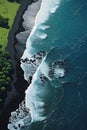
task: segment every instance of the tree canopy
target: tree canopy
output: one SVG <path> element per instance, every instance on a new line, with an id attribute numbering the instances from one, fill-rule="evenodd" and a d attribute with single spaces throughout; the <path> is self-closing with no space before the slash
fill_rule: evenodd
<path id="1" fill-rule="evenodd" d="M 7 28 L 8 30 L 9 26 L 8 23 L 9 19 L 7 18 L 5 18 L 0 15 L 0 27 Z"/>

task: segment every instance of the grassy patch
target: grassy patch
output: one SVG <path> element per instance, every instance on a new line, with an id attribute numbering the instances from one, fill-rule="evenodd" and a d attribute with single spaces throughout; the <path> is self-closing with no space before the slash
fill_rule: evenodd
<path id="1" fill-rule="evenodd" d="M 20 5 L 21 4 L 15 3 L 17 2 L 12 2 L 12 3 L 6 0 L 0 0 L 0 15 L 5 18 L 8 18 L 9 19 L 8 24 L 10 28 L 8 29 L 0 27 L 0 45 L 2 45 L 2 50 L 4 50 L 7 45 L 8 41 L 8 34 L 12 26 L 14 19 L 16 15 L 16 13 Z"/>

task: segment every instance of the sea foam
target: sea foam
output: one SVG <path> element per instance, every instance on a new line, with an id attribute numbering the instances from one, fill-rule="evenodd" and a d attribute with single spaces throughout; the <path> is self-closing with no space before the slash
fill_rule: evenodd
<path id="1" fill-rule="evenodd" d="M 52 0 L 54 1 L 50 0 L 46 1 L 48 0 L 42 0 L 41 6 L 40 9 L 37 14 L 35 20 L 35 24 L 30 34 L 30 35 L 27 40 L 26 44 L 26 48 L 22 57 L 22 58 L 26 58 L 26 57 L 30 58 L 32 54 L 33 56 L 36 52 L 34 48 L 33 49 L 32 45 L 35 39 L 37 39 L 38 31 L 37 31 L 39 28 L 40 27 L 43 31 L 46 29 L 50 28 L 49 27 L 49 25 L 46 25 L 46 22 L 49 18 L 51 14 L 51 13 L 55 13 L 58 7 L 59 7 L 60 1 L 61 0 Z M 39 35 L 38 38 L 40 37 L 41 39 L 45 39 L 47 36 L 47 34 L 44 34 L 44 32 L 43 33 L 43 35 Z"/>
<path id="2" fill-rule="evenodd" d="M 37 69 L 33 76 L 32 81 L 30 85 L 26 91 L 25 98 L 26 106 L 29 110 L 30 109 L 31 116 L 32 118 L 32 122 L 36 122 L 45 120 L 49 114 L 53 105 L 52 101 L 54 101 L 56 89 L 57 88 L 61 87 L 61 83 L 62 84 L 60 79 L 58 78 L 63 78 L 64 74 L 65 76 L 65 71 L 64 67 L 59 64 L 59 60 L 61 59 L 61 55 L 58 54 L 58 52 L 59 48 L 57 47 L 56 47 L 52 49 L 43 59 L 41 63 Z M 62 57 L 63 59 L 63 56 Z M 61 62 L 62 64 L 62 61 Z"/>
<path id="3" fill-rule="evenodd" d="M 56 0 L 50 1 L 52 0 L 45 1 L 47 0 L 42 0 L 41 6 L 39 11 L 38 12 L 35 20 L 35 24 L 30 34 L 30 35 L 27 40 L 26 44 L 26 48 L 23 54 L 22 59 L 25 59 L 27 57 L 29 59 L 31 59 L 32 56 L 38 52 L 35 48 L 35 47 L 38 43 L 39 46 L 39 43 L 41 44 L 42 41 L 41 40 L 45 40 L 47 38 L 47 34 L 45 32 L 46 29 L 50 29 L 50 26 L 46 24 L 46 22 L 49 18 L 51 15 L 52 14 L 51 9 L 54 10 L 52 9 L 56 8 L 55 10 L 56 12 L 56 10 L 59 6 L 60 0 Z M 31 68 L 33 67 L 30 67 L 27 63 L 26 65 L 23 61 L 21 64 L 21 67 L 24 71 L 24 77 L 28 82 L 29 76 L 29 75 L 32 76 L 35 71 L 34 72 Z M 29 70 L 27 69 L 32 70 L 32 72 L 26 70 Z M 39 39 L 41 41 L 39 42 L 38 42 Z M 37 68 L 33 69 L 35 70 Z M 43 51 L 43 48 L 42 49 Z"/>
<path id="4" fill-rule="evenodd" d="M 65 71 L 63 67 L 59 67 L 57 60 L 58 60 L 58 57 L 55 57 L 54 61 L 52 58 L 55 52 L 55 54 L 58 53 L 54 51 L 58 51 L 58 50 L 54 48 L 51 50 L 51 54 L 50 51 L 43 59 L 41 63 L 34 74 L 33 77 L 32 81 L 30 85 L 26 91 L 25 98 L 26 106 L 29 110 L 30 109 L 31 116 L 32 118 L 32 122 L 36 122 L 45 120 L 49 114 L 53 106 L 53 102 L 55 97 L 56 88 L 60 87 L 60 84 L 58 80 L 59 77 L 63 77 L 65 75 Z M 51 64 L 53 64 L 54 62 L 54 65 L 52 69 L 53 69 L 53 73 L 50 74 L 51 68 Z M 55 80 L 55 84 L 54 82 Z"/>

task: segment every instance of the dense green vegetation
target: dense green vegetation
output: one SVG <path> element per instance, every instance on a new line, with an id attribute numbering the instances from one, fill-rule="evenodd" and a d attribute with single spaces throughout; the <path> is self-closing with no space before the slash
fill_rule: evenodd
<path id="1" fill-rule="evenodd" d="M 4 50 L 7 45 L 8 41 L 8 34 L 11 29 L 14 19 L 16 15 L 18 9 L 20 5 L 19 3 L 15 2 L 10 2 L 7 0 L 0 0 L 0 12 L 1 20 L 0 21 L 2 20 L 0 27 L 0 45 L 2 45 L 2 50 Z M 7 26 L 4 26 L 5 25 Z"/>
<path id="2" fill-rule="evenodd" d="M 12 79 L 11 74 L 12 76 L 12 65 L 9 54 L 7 54 L 9 53 L 5 51 L 1 51 L 1 45 L 0 47 L 0 104 L 2 104 L 6 96 L 7 92 L 6 91 L 10 89 L 10 84 Z"/>
<path id="3" fill-rule="evenodd" d="M 0 27 L 3 27 L 8 29 L 9 28 L 8 24 L 8 20 L 10 19 L 6 18 L 3 18 L 1 15 L 0 18 Z"/>
<path id="4" fill-rule="evenodd" d="M 8 34 L 11 29 L 14 19 L 16 15 L 16 13 L 20 5 L 20 4 L 15 1 L 16 2 L 11 2 L 7 0 L 0 0 L 0 106 L 2 106 L 7 95 L 7 90 L 8 92 L 11 86 L 12 78 L 13 69 L 10 57 L 8 53 L 8 52 L 5 51 L 5 47 L 7 46 L 8 40 Z"/>
<path id="5" fill-rule="evenodd" d="M 24 0 L 7 0 L 11 2 L 16 2 L 20 3 Z"/>

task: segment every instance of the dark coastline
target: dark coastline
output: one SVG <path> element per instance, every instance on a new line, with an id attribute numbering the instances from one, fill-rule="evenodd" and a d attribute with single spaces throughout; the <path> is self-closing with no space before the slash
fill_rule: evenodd
<path id="1" fill-rule="evenodd" d="M 11 87 L 13 90 L 13 92 L 9 92 L 9 93 L 6 100 L 7 100 L 3 108 L 1 109 L 3 109 L 0 114 L 0 130 L 9 130 L 7 129 L 8 119 L 9 117 L 11 112 L 15 110 L 17 108 L 18 108 L 19 103 L 24 99 L 25 92 L 24 94 L 26 87 L 27 89 L 28 83 L 24 80 L 23 73 L 23 72 L 21 68 L 20 67 L 20 59 L 16 56 L 17 54 L 17 50 L 16 52 L 15 46 L 17 43 L 17 39 L 15 38 L 16 34 L 17 34 L 22 31 L 24 31 L 24 29 L 22 25 L 23 19 L 22 17 L 28 5 L 32 3 L 34 1 L 32 0 L 27 0 L 23 2 L 19 8 L 19 9 L 16 15 L 11 31 L 9 32 L 8 39 L 8 44 L 6 49 L 9 53 L 11 58 L 14 70 L 14 74 L 12 75 L 13 79 L 12 84 L 11 82 Z M 9 97 L 10 94 L 10 99 Z"/>

